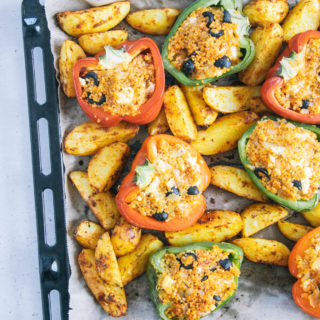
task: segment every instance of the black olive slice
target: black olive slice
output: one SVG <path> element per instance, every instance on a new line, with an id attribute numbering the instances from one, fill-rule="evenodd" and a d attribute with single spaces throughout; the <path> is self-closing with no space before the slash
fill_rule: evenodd
<path id="1" fill-rule="evenodd" d="M 214 64 L 217 68 L 222 68 L 220 69 L 226 68 L 230 68 L 232 65 L 232 63 L 230 59 L 229 59 L 226 55 L 221 58 L 217 59 Z"/>
<path id="2" fill-rule="evenodd" d="M 188 76 L 189 75 L 193 72 L 195 68 L 194 63 L 192 60 L 193 59 L 190 59 L 186 60 L 183 64 L 181 69 L 184 74 Z"/>
<path id="3" fill-rule="evenodd" d="M 224 35 L 224 31 L 222 30 L 218 31 L 220 32 L 214 33 L 210 30 L 209 29 L 209 33 L 212 37 L 217 38 L 218 38 Z"/>
<path id="4" fill-rule="evenodd" d="M 89 72 L 82 77 L 84 79 L 92 78 L 94 82 L 95 85 L 98 86 L 99 86 L 99 81 L 97 76 L 95 72 L 91 71 Z"/>
<path id="5" fill-rule="evenodd" d="M 223 23 L 230 23 L 232 22 L 231 17 L 231 15 L 229 11 L 225 10 L 224 9 L 223 18 Z"/>
<path id="6" fill-rule="evenodd" d="M 231 260 L 228 258 L 222 260 L 220 260 L 219 263 L 221 266 L 223 268 L 228 271 L 229 271 L 233 264 Z"/>
<path id="7" fill-rule="evenodd" d="M 213 272 L 217 269 L 214 267 L 209 270 L 212 272 Z"/>
<path id="8" fill-rule="evenodd" d="M 167 197 L 171 194 L 180 195 L 180 192 L 178 188 L 177 187 L 173 187 L 172 187 L 170 192 L 169 190 L 166 194 L 166 198 Z"/>
<path id="9" fill-rule="evenodd" d="M 270 175 L 269 175 L 267 170 L 263 168 L 256 168 L 254 171 L 255 175 L 260 179 L 262 179 L 262 175 L 261 174 L 265 175 L 270 181 L 271 176 L 270 178 Z"/>
<path id="10" fill-rule="evenodd" d="M 215 295 L 214 294 L 213 299 L 217 301 L 221 301 L 221 297 L 219 295 Z"/>
<path id="11" fill-rule="evenodd" d="M 159 221 L 166 221 L 168 218 L 168 214 L 165 212 L 158 212 L 160 213 L 156 213 L 153 215 L 153 219 L 154 218 Z"/>
<path id="12" fill-rule="evenodd" d="M 304 109 L 308 109 L 310 105 L 310 101 L 306 99 L 304 100 L 302 100 L 302 106 L 299 108 Z"/>
<path id="13" fill-rule="evenodd" d="M 201 282 L 205 281 L 209 278 L 208 277 L 206 274 L 201 280 Z"/>
<path id="14" fill-rule="evenodd" d="M 208 19 L 208 22 L 206 26 L 207 26 L 209 29 L 211 24 L 214 20 L 214 16 L 213 13 L 212 13 L 208 11 L 204 12 L 203 12 L 202 16 L 205 17 L 209 18 Z"/>
<path id="15" fill-rule="evenodd" d="M 197 187 L 198 186 L 191 186 L 193 187 L 189 187 L 188 191 L 187 189 L 187 194 L 190 195 L 198 195 L 200 193 Z"/>
<path id="16" fill-rule="evenodd" d="M 186 265 L 183 263 L 181 258 L 177 258 L 177 259 L 179 262 L 181 267 L 183 267 L 185 269 L 190 270 L 188 269 L 193 269 L 193 263 L 192 263 L 188 265 Z M 187 257 L 189 256 L 193 257 L 194 261 L 197 261 L 197 257 L 194 253 L 190 252 L 185 253 L 182 257 Z"/>
<path id="17" fill-rule="evenodd" d="M 104 94 L 101 97 L 99 101 L 94 101 L 94 100 L 90 98 L 90 93 L 88 93 L 88 95 L 87 99 L 90 104 L 102 105 L 106 100 L 106 98 Z"/>
<path id="18" fill-rule="evenodd" d="M 297 189 L 301 191 L 302 189 L 302 185 L 300 180 L 293 180 L 292 185 L 293 183 L 293 186 L 297 188 Z"/>

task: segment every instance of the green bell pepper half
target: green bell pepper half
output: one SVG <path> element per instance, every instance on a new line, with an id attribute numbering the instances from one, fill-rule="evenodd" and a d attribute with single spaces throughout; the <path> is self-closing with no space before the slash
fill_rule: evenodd
<path id="1" fill-rule="evenodd" d="M 242 136 L 238 143 L 238 149 L 240 158 L 243 165 L 245 169 L 248 173 L 253 181 L 260 190 L 268 197 L 275 202 L 283 206 L 298 212 L 306 211 L 311 210 L 316 206 L 319 200 L 319 188 L 315 194 L 311 199 L 307 200 L 301 200 L 295 201 L 286 199 L 279 196 L 273 193 L 266 189 L 261 180 L 256 176 L 252 167 L 253 167 L 248 158 L 246 151 L 246 146 L 249 139 L 256 126 L 257 122 L 246 132 Z M 320 142 L 320 129 L 315 126 L 307 124 L 295 122 L 288 120 L 286 120 L 294 125 L 311 131 L 315 132 Z M 264 121 L 270 119 L 274 121 L 282 119 L 278 117 L 272 117 L 264 117 L 259 121 Z"/>
<path id="2" fill-rule="evenodd" d="M 227 243 L 199 242 L 180 247 L 165 247 L 156 252 L 150 256 L 147 268 L 147 278 L 151 295 L 152 300 L 156 306 L 159 315 L 162 319 L 167 320 L 173 320 L 166 316 L 165 312 L 170 306 L 170 304 L 162 304 L 159 298 L 159 293 L 157 289 L 158 275 L 164 272 L 164 268 L 163 259 L 166 253 L 170 253 L 176 255 L 182 252 L 188 252 L 200 249 L 211 250 L 215 244 L 224 251 L 230 251 L 229 258 L 236 266 L 240 269 L 243 259 L 243 253 L 241 248 L 235 245 Z M 220 308 L 230 301 L 234 295 L 236 291 L 235 289 L 233 294 L 219 304 L 212 312 L 213 312 Z M 238 277 L 235 277 L 236 288 L 238 287 Z"/>
<path id="3" fill-rule="evenodd" d="M 253 60 L 255 53 L 255 48 L 253 43 L 249 37 L 249 32 L 250 26 L 248 18 L 243 15 L 242 10 L 242 0 L 197 0 L 183 11 L 179 16 L 167 37 L 164 43 L 162 51 L 162 57 L 165 69 L 177 80 L 181 83 L 191 86 L 202 85 L 209 83 L 218 79 L 238 72 L 246 68 Z M 199 8 L 205 8 L 211 6 L 219 6 L 230 12 L 232 19 L 232 21 L 238 23 L 239 27 L 238 27 L 240 39 L 240 47 L 246 51 L 241 62 L 219 77 L 215 77 L 198 80 L 192 79 L 187 76 L 181 71 L 174 66 L 168 58 L 168 48 L 170 40 L 187 17 L 194 11 Z"/>

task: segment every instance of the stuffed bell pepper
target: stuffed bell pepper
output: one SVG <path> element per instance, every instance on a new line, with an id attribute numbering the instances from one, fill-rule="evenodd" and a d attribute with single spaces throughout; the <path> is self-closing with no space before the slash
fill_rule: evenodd
<path id="1" fill-rule="evenodd" d="M 319 200 L 320 162 L 320 129 L 314 126 L 305 124 L 292 122 L 287 120 L 273 117 L 264 117 L 246 132 L 239 141 L 238 147 L 240 158 L 245 168 L 259 189 L 274 201 L 286 207 L 299 212 L 311 209 L 315 207 Z"/>
<path id="2" fill-rule="evenodd" d="M 143 228 L 166 231 L 177 231 L 185 229 L 195 223 L 205 211 L 206 205 L 205 199 L 202 193 L 208 186 L 210 181 L 210 172 L 207 165 L 199 153 L 187 143 L 171 135 L 155 135 L 147 138 L 135 158 L 132 165 L 130 173 L 124 178 L 116 198 L 116 202 L 119 212 L 132 224 Z"/>
<path id="3" fill-rule="evenodd" d="M 316 124 L 320 124 L 320 32 L 311 30 L 299 34 L 293 37 L 289 42 L 286 48 L 277 61 L 275 65 L 269 72 L 266 80 L 261 89 L 261 94 L 264 102 L 274 112 L 288 119 L 305 123 Z"/>
<path id="4" fill-rule="evenodd" d="M 167 320 L 173 319 L 178 320 L 197 320 L 222 307 L 232 298 L 236 291 L 238 284 L 238 278 L 240 274 L 240 269 L 243 258 L 243 254 L 241 249 L 235 245 L 224 243 L 200 242 L 181 247 L 166 247 L 155 253 L 150 257 L 147 272 L 147 277 L 151 293 L 151 297 L 156 306 L 159 314 L 162 319 Z"/>
<path id="5" fill-rule="evenodd" d="M 178 18 L 167 38 L 164 44 L 162 53 L 165 69 L 181 83 L 192 86 L 205 84 L 214 81 L 221 77 L 229 75 L 240 71 L 250 64 L 254 56 L 254 47 L 253 43 L 248 36 L 250 27 L 248 18 L 242 14 L 242 0 L 198 0 L 188 7 Z"/>
<path id="6" fill-rule="evenodd" d="M 110 46 L 105 46 L 105 51 L 92 58 L 85 58 L 78 61 L 75 66 L 73 71 L 73 75 L 77 99 L 81 107 L 89 119 L 107 127 L 113 126 L 119 123 L 122 119 L 132 123 L 141 124 L 145 124 L 154 120 L 160 111 L 163 102 L 165 83 L 164 69 L 160 53 L 158 48 L 154 41 L 148 38 L 142 38 L 135 41 L 126 41 L 121 46 L 116 49 Z"/>

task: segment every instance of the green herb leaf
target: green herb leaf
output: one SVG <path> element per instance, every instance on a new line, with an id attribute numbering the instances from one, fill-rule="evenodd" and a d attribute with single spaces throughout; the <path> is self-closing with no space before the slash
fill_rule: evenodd
<path id="1" fill-rule="evenodd" d="M 108 45 L 104 47 L 105 51 L 104 55 L 99 57 L 99 64 L 103 66 L 104 68 L 108 69 L 112 68 L 116 65 L 121 63 L 125 61 L 127 57 L 127 52 L 126 54 L 123 48 L 119 49 L 114 49 L 112 46 Z"/>
<path id="2" fill-rule="evenodd" d="M 297 61 L 299 57 L 299 55 L 293 51 L 292 51 L 289 56 L 290 57 L 283 57 L 280 62 L 280 66 L 282 66 L 276 71 L 277 75 L 285 79 L 286 80 L 288 80 L 296 76 L 299 70 L 297 67 Z"/>
<path id="3" fill-rule="evenodd" d="M 248 17 L 246 17 L 243 15 L 238 11 L 233 10 L 229 10 L 229 11 L 231 15 L 232 22 L 237 24 L 238 25 L 237 30 L 237 32 L 240 38 L 244 36 L 248 36 L 249 35 L 250 25 Z"/>
<path id="4" fill-rule="evenodd" d="M 151 181 L 155 172 L 155 170 L 152 164 L 149 160 L 146 160 L 144 164 L 136 167 L 135 172 L 134 183 L 138 185 L 141 189 L 142 188 L 148 185 Z"/>

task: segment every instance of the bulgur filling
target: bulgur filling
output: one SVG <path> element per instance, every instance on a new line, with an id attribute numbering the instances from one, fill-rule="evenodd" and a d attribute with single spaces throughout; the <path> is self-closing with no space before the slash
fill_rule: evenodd
<path id="1" fill-rule="evenodd" d="M 283 198 L 289 199 L 294 201 L 299 200 L 308 200 L 312 198 L 317 190 L 320 179 L 320 144 L 315 133 L 301 127 L 297 127 L 285 120 L 272 121 L 271 119 L 258 122 L 246 145 L 246 153 L 255 173 L 261 180 L 265 187 L 271 192 L 278 195 Z"/>
<path id="2" fill-rule="evenodd" d="M 186 216 L 190 210 L 199 199 L 200 195 L 200 183 L 201 169 L 196 157 L 190 153 L 189 147 L 182 144 L 171 144 L 163 139 L 158 142 L 157 147 L 157 158 L 150 164 L 151 168 L 148 173 L 148 181 L 139 191 L 134 200 L 128 204 L 130 207 L 139 211 L 140 215 L 151 216 L 160 221 L 168 221 L 174 218 L 180 218 Z"/>
<path id="3" fill-rule="evenodd" d="M 302 114 L 316 114 L 320 113 L 320 39 L 311 39 L 303 52 L 299 53 L 297 59 L 293 62 L 299 71 L 294 77 L 286 81 L 283 86 L 275 90 L 275 97 L 283 107 Z"/>
<path id="4" fill-rule="evenodd" d="M 232 262 L 229 258 L 230 252 L 224 251 L 216 245 L 211 250 L 199 249 L 192 251 L 182 252 L 176 255 L 172 254 L 166 254 L 163 259 L 164 272 L 159 275 L 157 289 L 159 292 L 159 298 L 163 304 L 171 304 L 165 313 L 169 318 L 180 319 L 197 320 L 214 310 L 221 303 L 231 296 L 236 289 L 235 277 L 239 277 L 240 271 Z"/>
<path id="5" fill-rule="evenodd" d="M 297 257 L 297 265 L 298 273 L 297 277 L 301 280 L 301 287 L 304 292 L 301 296 L 309 301 L 311 306 L 315 308 L 320 306 L 320 237 L 316 237 L 312 239 L 311 246 L 304 253 L 303 257 Z"/>
<path id="6" fill-rule="evenodd" d="M 93 76 L 83 75 L 81 81 L 83 91 L 82 98 L 92 105 L 92 107 L 102 108 L 103 110 L 116 116 L 122 116 L 126 115 L 133 116 L 138 115 L 140 106 L 147 102 L 153 94 L 155 89 L 155 72 L 153 60 L 151 53 L 147 52 L 143 52 L 132 59 L 116 65 L 112 68 L 104 68 L 98 64 L 98 68 L 88 73 Z"/>
<path id="7" fill-rule="evenodd" d="M 200 8 L 192 12 L 186 20 L 181 25 L 175 34 L 170 40 L 168 48 L 168 58 L 175 67 L 185 73 L 186 75 L 198 80 L 207 78 L 220 76 L 227 72 L 235 65 L 239 64 L 242 55 L 240 49 L 240 38 L 237 32 L 238 25 L 231 22 L 230 14 L 221 7 L 209 7 L 205 8 Z"/>

